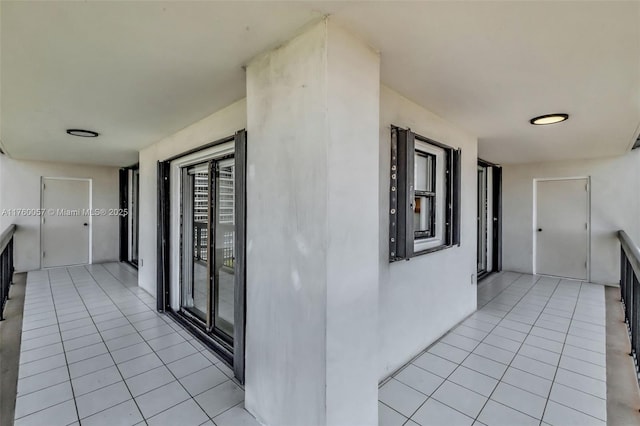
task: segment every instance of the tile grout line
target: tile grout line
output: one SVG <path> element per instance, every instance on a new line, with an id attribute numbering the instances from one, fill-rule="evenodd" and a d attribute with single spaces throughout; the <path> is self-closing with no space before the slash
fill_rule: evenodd
<path id="1" fill-rule="evenodd" d="M 546 413 L 552 390 L 556 382 L 556 378 L 559 367 L 560 369 L 560 365 L 562 354 L 561 354 L 558 360 L 558 364 L 555 370 L 553 379 L 551 380 L 552 382 L 550 389 L 549 387 L 549 392 L 546 399 L 545 404 L 542 415 L 543 420 Z M 575 313 L 576 308 L 577 308 L 580 291 L 582 287 L 582 281 L 578 290 L 578 294 L 576 297 L 576 301 L 573 308 L 570 323 Z M 568 329 L 565 335 L 565 339 L 563 343 L 563 347 L 562 352 L 564 351 L 564 346 L 566 342 L 566 339 L 568 335 Z"/>
<path id="2" fill-rule="evenodd" d="M 522 369 L 511 365 L 510 363 L 507 368 L 512 368 L 533 375 L 537 377 L 553 383 L 553 381 L 546 378 Z M 521 342 L 505 337 L 505 339 L 508 339 L 514 342 L 520 343 L 520 347 L 521 346 L 525 343 L 526 339 L 530 336 L 538 337 L 541 339 L 545 340 L 549 340 L 551 339 L 546 339 L 543 337 L 538 336 L 528 333 L 523 341 Z M 545 361 L 537 360 L 526 355 L 516 353 L 516 355 L 519 355 L 528 359 L 532 359 L 536 361 L 538 361 L 555 368 L 557 369 L 560 368 L 558 365 L 553 365 L 546 362 Z M 554 351 L 527 343 L 526 342 L 527 345 L 532 346 L 538 349 L 543 350 L 550 352 L 552 352 L 559 355 L 563 355 L 562 353 L 560 354 Z M 577 374 L 584 377 L 595 380 L 600 380 L 574 371 L 568 370 L 566 370 L 571 372 L 572 373 Z M 485 343 L 483 338 L 483 340 L 479 342 L 481 342 L 491 346 L 495 348 L 512 352 L 512 351 L 507 349 L 501 348 L 497 346 L 492 345 L 489 343 Z M 484 373 L 485 372 L 478 371 L 471 369 L 473 371 L 477 373 L 493 379 L 495 380 L 496 379 L 492 377 Z M 484 356 L 480 354 L 475 354 L 478 356 L 482 358 L 487 359 L 491 361 L 498 362 L 498 361 L 492 359 Z M 553 292 L 551 295 L 547 296 L 547 303 L 552 300 Z M 545 302 L 545 305 L 541 311 L 538 315 L 542 315 L 543 314 L 547 304 Z M 521 390 L 531 393 L 531 392 L 526 389 L 521 388 L 517 386 L 514 386 Z M 457 347 L 449 344 L 449 345 L 454 347 L 454 348 L 462 350 L 467 351 L 466 349 L 460 348 Z M 470 389 L 465 386 L 460 385 L 458 385 L 463 387 L 476 393 L 473 389 Z M 534 321 L 534 325 L 523 323 L 533 328 L 534 327 L 536 326 Z M 441 358 L 445 359 L 447 358 L 440 357 L 438 354 L 429 352 L 430 353 Z M 488 333 L 486 337 L 488 337 L 493 331 L 492 329 L 492 331 Z M 577 359 L 578 358 L 570 357 L 568 354 L 567 356 L 573 359 Z M 420 391 L 408 385 L 406 386 L 408 386 L 420 392 Z M 499 326 L 499 322 L 494 328 L 494 329 Z M 518 301 L 514 307 L 514 309 L 516 305 L 520 303 L 520 301 Z M 530 288 L 533 289 L 534 285 Z M 442 342 L 442 343 L 447 344 L 446 342 Z M 555 330 L 550 330 L 553 331 L 558 332 Z M 569 335 L 565 333 L 565 336 Z M 402 382 L 402 383 L 406 385 L 406 383 Z M 565 386 L 570 387 L 572 386 L 569 386 L 565 385 Z M 599 397 L 595 395 L 592 396 L 595 396 L 599 398 Z M 419 368 L 421 367 L 417 366 L 415 366 Z M 533 394 L 539 396 L 541 395 Z M 559 285 L 559 283 L 555 286 Z M 481 330 L 479 331 L 483 331 L 485 330 Z M 562 342 L 558 342 L 556 343 L 560 343 Z M 454 331 L 451 332 L 455 333 Z M 498 363 L 502 364 L 501 362 Z M 576 306 L 576 304 L 573 305 Z M 555 293 L 555 288 L 554 291 Z M 513 330 L 516 331 L 518 330 Z M 467 336 L 462 336 L 465 337 Z M 474 340 L 476 339 L 471 339 Z M 555 342 L 557 341 L 552 341 Z M 436 344 L 432 345 L 433 346 Z M 584 361 L 587 362 L 589 361 Z M 598 364 L 593 364 L 596 365 Z M 515 385 L 510 385 L 513 386 Z M 587 392 L 582 392 L 585 393 Z M 591 395 L 593 394 L 588 394 Z M 493 401 L 496 402 L 498 401 Z M 513 407 L 508 407 L 511 408 Z M 520 410 L 515 410 L 518 411 Z"/>
<path id="3" fill-rule="evenodd" d="M 107 349 L 109 355 L 113 362 L 115 367 L 119 374 L 125 387 L 129 393 L 129 395 L 134 403 L 144 421 L 146 420 L 144 415 L 130 389 L 118 365 L 118 364 L 114 358 L 111 351 L 107 345 L 99 329 L 98 329 L 98 333 L 103 343 Z M 84 265 L 83 269 L 90 275 L 92 279 L 95 283 L 104 293 L 106 297 L 110 299 L 112 303 L 116 306 L 118 310 L 134 329 L 136 328 L 123 313 L 117 305 L 100 284 L 93 274 Z M 119 405 L 120 404 L 115 405 L 110 407 L 108 407 L 104 410 L 94 413 L 86 417 L 89 417 Z M 73 276 L 69 274 L 71 277 L 73 282 Z M 91 317 L 93 323 L 93 318 L 91 315 Z M 94 321 L 94 325 L 96 325 L 97 330 L 97 326 Z M 143 340 L 145 339 L 141 336 L 140 336 Z M 126 400 L 121 403 L 127 402 Z M 104 387 L 103 387 L 99 389 L 104 389 Z M 75 282 L 74 285 L 75 287 Z M 146 339 L 145 342 L 146 344 Z M 129 345 L 132 346 L 134 345 Z M 119 348 L 122 349 L 124 348 Z"/>
<path id="4" fill-rule="evenodd" d="M 124 287 L 128 289 L 131 293 L 153 312 L 159 317 L 162 318 L 172 329 L 171 325 L 175 325 L 179 327 L 181 332 L 182 331 L 186 332 L 192 338 L 188 341 L 182 334 L 181 336 L 193 347 L 200 353 L 206 351 L 213 354 L 214 356 L 220 362 L 214 363 L 210 360 L 209 361 L 219 369 L 224 375 L 230 379 L 244 391 L 244 387 L 235 381 L 234 378 L 229 376 L 216 365 L 221 362 L 223 362 L 216 354 L 212 352 L 204 345 L 202 350 L 198 350 L 198 348 L 191 344 L 190 340 L 196 340 L 196 338 L 185 328 L 180 324 L 175 321 L 170 317 L 163 314 L 159 314 L 155 311 L 155 307 L 149 306 L 134 292 L 123 284 Z M 103 270 L 104 269 L 117 280 L 121 283 L 123 282 L 119 278 L 115 276 L 111 270 L 103 266 Z M 143 289 L 141 290 L 150 297 L 153 297 Z M 165 321 L 167 317 L 171 322 Z M 174 331 L 179 333 L 179 331 L 174 329 Z M 151 349 L 156 352 L 154 348 Z M 205 358 L 209 358 L 205 356 Z"/>
<path id="5" fill-rule="evenodd" d="M 191 395 L 188 390 L 186 390 L 178 378 L 167 366 L 167 365 L 162 359 L 158 357 L 162 363 L 162 366 L 164 366 L 174 378 L 175 380 L 181 388 L 185 391 L 187 395 L 189 395 L 190 399 L 194 401 L 207 417 L 212 421 L 214 421 L 213 420 L 194 398 L 196 397 L 191 396 Z M 183 400 L 185 401 L 180 401 L 180 402 L 167 408 L 166 409 L 154 414 L 148 418 L 143 414 L 141 410 L 140 409 L 140 414 L 141 412 L 142 416 L 145 421 L 160 414 L 169 410 L 180 404 L 181 404 L 188 400 Z M 230 380 L 223 371 L 222 374 L 228 379 L 223 382 L 207 390 L 207 391 L 223 384 Z M 166 384 L 147 392 L 146 393 L 150 392 L 154 390 L 158 389 L 163 386 L 164 386 L 168 385 Z M 207 359 L 207 361 L 211 363 L 211 365 L 210 366 L 216 366 L 211 361 Z M 157 356 L 155 349 L 151 348 L 154 354 Z M 89 274 L 95 279 L 95 277 L 89 270 Z M 121 283 L 116 277 L 111 274 L 113 277 Z M 137 401 L 135 401 L 135 397 L 132 396 L 132 397 L 136 403 L 137 406 Z M 138 296 L 132 293 L 135 297 L 139 299 Z M 109 272 L 108 268 L 102 268 Z M 244 390 L 243 392 L 243 401 L 244 399 Z M 146 340 L 141 336 L 145 341 L 148 344 Z M 200 354 L 199 350 L 196 353 Z M 102 288 L 99 283 L 97 284 Z M 177 344 L 184 343 L 182 342 L 181 342 Z M 189 343 L 187 342 L 185 338 L 185 342 Z M 184 358 L 180 358 L 182 359 L 186 358 L 185 356 Z M 203 368 L 208 368 L 209 366 Z M 205 390 L 203 393 L 206 392 Z M 125 317 L 126 319 L 126 314 Z M 127 319 L 129 322 L 128 318 Z M 190 356 L 192 355 L 187 355 Z M 202 370 L 197 370 L 200 371 Z M 145 373 L 140 373 L 143 374 Z"/>
<path id="6" fill-rule="evenodd" d="M 519 348 L 514 354 L 498 381 L 474 419 L 474 421 L 479 421 L 478 419 L 489 401 L 493 401 L 491 398 L 500 384 L 503 383 L 507 384 L 503 379 L 510 367 L 514 359 L 517 357 L 520 350 L 525 343 L 526 337 L 520 344 Z M 515 308 L 538 284 L 542 277 L 538 276 L 531 286 L 513 306 L 509 313 L 511 313 Z M 546 307 L 556 291 L 560 281 L 558 280 L 554 287 L 553 291 L 550 295 L 545 306 Z M 532 418 L 534 417 L 513 407 L 507 407 L 513 410 L 519 412 Z M 544 307 L 538 316 L 539 317 L 543 313 Z M 529 331 L 534 327 L 531 324 Z M 538 423 L 541 424 L 542 420 L 541 418 Z M 528 338 L 529 334 L 530 333 L 526 333 Z M 534 274 L 533 277 L 537 277 Z M 522 389 L 523 391 L 527 390 Z"/>
<path id="7" fill-rule="evenodd" d="M 529 293 L 536 285 L 537 283 L 540 279 L 540 277 L 538 277 L 538 279 L 521 295 L 517 301 L 514 301 L 514 304 L 512 305 L 510 310 L 506 312 L 504 316 L 501 320 L 500 322 L 496 323 L 494 328 L 493 328 L 491 332 L 489 332 L 485 338 L 494 331 L 493 330 L 499 326 L 502 321 L 502 319 L 508 319 L 506 318 L 515 308 Z M 493 393 L 493 390 L 491 393 L 488 397 L 477 392 L 464 386 L 460 385 L 458 385 L 485 398 L 487 398 L 487 401 L 483 404 L 483 408 L 480 411 L 478 415 L 474 420 L 479 422 L 477 418 L 488 401 Z M 473 354 L 475 355 L 488 360 L 494 362 L 505 365 L 507 365 L 507 368 L 505 369 L 505 373 L 503 373 L 503 377 L 506 372 L 510 366 L 510 364 L 505 364 L 489 358 L 484 356 L 480 354 Z M 497 379 L 491 376 L 489 376 L 483 373 L 484 372 L 479 372 L 473 369 L 469 369 L 479 374 L 485 375 L 485 376 L 489 377 L 494 380 L 499 380 L 496 384 L 496 388 L 502 381 L 501 379 Z M 505 287 L 501 292 L 505 291 L 514 284 L 522 277 L 527 275 L 523 274 L 515 280 L 508 286 Z M 475 350 L 479 344 L 484 342 L 484 337 L 483 340 L 479 342 L 469 354 L 470 355 L 475 352 L 472 351 Z M 446 404 L 443 404 L 457 411 L 460 411 Z M 458 366 L 456 369 L 460 367 L 464 361 L 464 359 Z M 521 347 L 523 343 L 524 345 L 524 339 L 523 342 L 519 342 Z M 517 350 L 514 355 L 514 359 L 517 354 Z M 528 416 L 528 414 L 524 413 L 522 414 L 524 414 Z M 501 348 L 497 348 L 503 350 L 505 350 Z M 510 407 L 508 407 L 512 409 L 514 408 Z M 464 368 L 468 368 L 470 367 L 466 367 Z M 523 391 L 525 391 L 524 388 Z M 498 296 L 497 294 L 496 297 Z M 513 330 L 516 331 L 518 330 Z M 507 351 L 510 352 L 512 351 Z M 494 390 L 495 392 L 495 387 Z M 503 405 L 505 404 L 500 404 Z M 469 417 L 471 416 L 466 416 Z"/>
<path id="8" fill-rule="evenodd" d="M 545 407 L 543 411 L 543 418 L 548 406 L 548 402 L 551 400 L 550 397 L 553 387 L 556 383 L 557 370 L 561 368 L 560 364 L 562 353 L 559 359 L 558 365 L 554 374 L 554 377 L 552 381 L 552 385 L 549 391 L 549 394 L 545 403 Z M 596 417 L 577 409 L 573 407 L 569 407 L 562 403 L 553 400 L 554 403 L 558 404 L 571 409 L 582 414 L 589 416 L 600 421 L 603 421 Z M 573 317 L 578 306 L 580 293 L 581 293 L 584 282 L 580 282 L 580 286 L 574 307 L 572 316 L 571 321 L 573 320 Z M 565 343 L 563 343 L 563 353 L 566 342 L 566 337 L 568 336 L 568 332 L 565 336 Z M 604 420 L 605 425 L 607 420 Z M 606 409 L 605 411 L 605 417 L 606 415 Z M 575 391 L 582 392 L 577 390 Z"/>
<path id="9" fill-rule="evenodd" d="M 49 284 L 49 289 L 50 289 L 53 301 L 54 311 L 56 314 L 56 318 L 61 341 L 63 348 L 63 352 L 67 369 L 69 380 L 69 386 L 71 390 L 74 405 L 76 413 L 76 421 L 80 421 L 79 413 L 76 401 L 75 392 L 73 387 L 71 378 L 71 374 L 67 357 L 66 352 L 64 349 L 65 346 L 62 337 L 62 331 L 60 328 L 60 324 L 58 316 L 55 298 L 53 291 L 53 286 L 51 282 L 51 277 L 50 270 L 47 270 L 47 277 Z"/>
<path id="10" fill-rule="evenodd" d="M 75 398 L 75 393 L 72 385 L 71 378 L 71 374 L 69 368 L 69 366 L 64 349 L 64 343 L 62 340 L 62 336 L 59 324 L 57 311 L 55 303 L 55 298 L 51 282 L 50 272 L 51 271 L 47 270 L 47 281 L 52 300 L 55 316 L 56 314 L 56 323 L 58 326 L 58 331 L 60 338 L 61 343 L 63 347 L 63 354 L 65 361 L 65 365 L 67 369 L 67 373 L 69 378 L 68 382 L 71 390 L 71 394 L 76 414 L 76 421 L 79 421 L 79 415 L 77 406 Z M 54 406 L 59 404 L 57 404 L 50 406 L 29 414 L 34 414 L 38 412 L 43 411 Z M 66 400 L 59 403 L 60 404 L 70 401 Z"/>

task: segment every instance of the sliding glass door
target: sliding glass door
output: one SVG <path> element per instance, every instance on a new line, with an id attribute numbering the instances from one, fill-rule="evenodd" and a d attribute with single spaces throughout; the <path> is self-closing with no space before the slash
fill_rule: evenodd
<path id="1" fill-rule="evenodd" d="M 246 131 L 240 130 L 233 135 L 168 159 L 158 162 L 158 263 L 157 278 L 158 310 L 169 313 L 195 336 L 216 353 L 233 369 L 235 376 L 240 382 L 244 382 L 245 349 L 245 315 L 246 293 L 245 285 L 246 201 Z"/>
<path id="2" fill-rule="evenodd" d="M 234 158 L 228 156 L 223 159 L 214 159 L 182 168 L 181 176 L 182 208 L 182 240 L 180 304 L 181 311 L 189 318 L 197 322 L 210 334 L 232 345 L 234 333 L 234 318 L 235 216 L 235 165 Z"/>
<path id="3" fill-rule="evenodd" d="M 501 256 L 501 182 L 502 170 L 500 166 L 478 159 L 477 174 L 477 275 L 479 280 L 491 273 L 500 271 L 502 267 Z"/>
<path id="4" fill-rule="evenodd" d="M 478 165 L 477 172 L 477 197 L 478 202 L 477 207 L 477 269 L 478 275 L 480 275 L 487 272 L 487 245 L 488 241 L 487 212 L 488 197 L 487 184 L 487 167 Z"/>
<path id="5" fill-rule="evenodd" d="M 119 217 L 119 225 L 120 251 L 119 260 L 123 262 L 127 262 L 136 267 L 138 266 L 139 238 L 139 169 L 137 164 L 130 167 L 120 169 L 119 174 L 120 200 L 119 204 L 123 214 Z"/>

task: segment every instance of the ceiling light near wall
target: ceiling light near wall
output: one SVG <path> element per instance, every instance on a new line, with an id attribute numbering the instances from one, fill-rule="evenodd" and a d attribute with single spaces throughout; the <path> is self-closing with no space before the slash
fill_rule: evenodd
<path id="1" fill-rule="evenodd" d="M 549 114 L 536 117 L 531 119 L 530 122 L 533 125 L 544 125 L 553 124 L 565 121 L 569 118 L 569 114 L 557 113 Z"/>
<path id="2" fill-rule="evenodd" d="M 67 134 L 80 137 L 85 137 L 94 138 L 99 136 L 99 133 L 93 131 L 82 129 L 67 129 L 66 132 Z"/>

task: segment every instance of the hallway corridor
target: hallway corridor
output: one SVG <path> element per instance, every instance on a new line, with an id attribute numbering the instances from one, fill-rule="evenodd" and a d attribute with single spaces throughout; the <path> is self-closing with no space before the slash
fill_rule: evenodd
<path id="1" fill-rule="evenodd" d="M 232 371 L 169 317 L 155 313 L 155 299 L 137 287 L 136 272 L 117 263 L 29 272 L 27 281 L 15 425 L 135 425 L 255 425 L 259 424 L 243 409 L 244 391 L 232 378 Z M 379 425 L 419 425 L 602 425 L 606 424 L 605 318 L 604 289 L 598 285 L 505 272 L 495 275 L 479 285 L 478 310 L 379 387 Z"/>

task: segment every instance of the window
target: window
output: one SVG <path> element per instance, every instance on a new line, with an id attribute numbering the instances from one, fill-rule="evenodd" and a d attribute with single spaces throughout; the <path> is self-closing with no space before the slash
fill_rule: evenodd
<path id="1" fill-rule="evenodd" d="M 416 134 L 407 129 L 403 129 L 393 126 L 391 137 L 390 229 L 390 261 L 410 258 L 417 255 L 431 252 L 459 244 L 459 213 L 460 151 Z"/>

